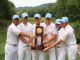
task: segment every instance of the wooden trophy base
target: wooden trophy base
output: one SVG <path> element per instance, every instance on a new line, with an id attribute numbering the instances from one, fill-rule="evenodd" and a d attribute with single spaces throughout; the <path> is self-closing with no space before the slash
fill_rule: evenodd
<path id="1" fill-rule="evenodd" d="M 45 47 L 41 45 L 39 46 L 31 47 L 32 50 L 43 50 L 44 48 Z"/>

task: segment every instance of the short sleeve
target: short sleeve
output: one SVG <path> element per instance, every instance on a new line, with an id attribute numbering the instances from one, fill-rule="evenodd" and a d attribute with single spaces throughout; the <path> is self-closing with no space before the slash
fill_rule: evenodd
<path id="1" fill-rule="evenodd" d="M 21 31 L 16 27 L 10 27 L 11 32 L 18 36 Z"/>
<path id="2" fill-rule="evenodd" d="M 59 40 L 65 41 L 67 39 L 69 32 L 65 31 L 66 32 L 62 33 L 63 34 L 59 36 L 58 39 Z"/>

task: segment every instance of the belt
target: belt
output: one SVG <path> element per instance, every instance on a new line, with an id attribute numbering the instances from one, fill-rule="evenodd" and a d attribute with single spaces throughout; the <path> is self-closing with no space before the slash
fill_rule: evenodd
<path id="1" fill-rule="evenodd" d="M 62 48 L 58 46 L 57 48 Z"/>
<path id="2" fill-rule="evenodd" d="M 57 48 L 60 48 L 65 47 L 67 46 L 57 46 Z"/>
<path id="3" fill-rule="evenodd" d="M 68 46 L 74 45 L 78 45 L 76 44 L 69 44 Z"/>
<path id="4" fill-rule="evenodd" d="M 7 43 L 8 45 L 17 46 L 19 45 L 17 44 L 11 44 Z"/>

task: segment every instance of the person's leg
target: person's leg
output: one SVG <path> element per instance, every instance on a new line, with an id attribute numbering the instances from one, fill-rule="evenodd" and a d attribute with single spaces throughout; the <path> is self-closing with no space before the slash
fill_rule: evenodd
<path id="1" fill-rule="evenodd" d="M 77 50 L 77 45 L 70 45 L 72 46 L 68 46 L 67 50 L 68 48 L 67 52 L 68 56 L 68 60 L 76 60 L 76 56 Z"/>
<path id="2" fill-rule="evenodd" d="M 15 46 L 13 56 L 13 60 L 18 60 L 18 47 Z"/>
<path id="3" fill-rule="evenodd" d="M 17 60 L 18 56 L 17 58 L 17 45 L 16 47 L 6 44 L 5 49 L 5 60 Z M 16 56 L 15 57 L 15 55 L 16 55 Z"/>
<path id="4" fill-rule="evenodd" d="M 49 60 L 56 60 L 56 57 L 55 48 L 51 48 L 49 51 Z"/>
<path id="5" fill-rule="evenodd" d="M 10 50 L 8 45 L 6 43 L 5 48 L 5 60 L 10 60 Z"/>
<path id="6" fill-rule="evenodd" d="M 32 50 L 32 60 L 37 60 L 37 50 Z"/>
<path id="7" fill-rule="evenodd" d="M 25 50 L 25 60 L 31 60 L 31 50 L 29 46 L 27 46 Z"/>
<path id="8" fill-rule="evenodd" d="M 38 52 L 39 56 L 38 57 L 39 59 L 40 60 L 45 60 L 45 52 L 41 50 L 39 50 L 39 54 Z"/>
<path id="9" fill-rule="evenodd" d="M 58 58 L 58 60 L 65 60 L 66 54 L 66 48 L 64 47 L 60 47 L 62 48 L 57 48 L 58 50 L 57 54 Z"/>
<path id="10" fill-rule="evenodd" d="M 25 51 L 24 53 L 25 48 L 21 46 L 18 46 L 18 60 L 24 60 L 25 59 L 24 57 Z"/>

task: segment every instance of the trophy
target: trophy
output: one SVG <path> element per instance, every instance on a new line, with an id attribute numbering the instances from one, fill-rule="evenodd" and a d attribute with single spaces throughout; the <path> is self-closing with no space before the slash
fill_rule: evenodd
<path id="1" fill-rule="evenodd" d="M 35 33 L 36 37 L 33 42 L 35 46 L 33 47 L 32 45 L 31 49 L 34 50 L 42 50 L 44 47 L 42 41 L 43 43 L 43 27 L 41 26 L 36 26 L 36 28 Z"/>

